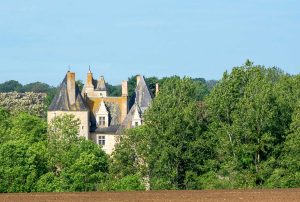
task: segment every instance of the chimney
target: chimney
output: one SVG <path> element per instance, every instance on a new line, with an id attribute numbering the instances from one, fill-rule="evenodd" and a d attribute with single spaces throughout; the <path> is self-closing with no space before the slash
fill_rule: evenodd
<path id="1" fill-rule="evenodd" d="M 160 84 L 156 83 L 156 92 L 155 90 L 156 97 L 158 95 L 159 89 L 159 85 Z"/>
<path id="2" fill-rule="evenodd" d="M 75 73 L 73 72 L 68 71 L 67 76 L 67 90 L 69 101 L 70 106 L 75 105 L 76 100 L 75 87 Z"/>
<path id="3" fill-rule="evenodd" d="M 136 87 L 138 85 L 141 79 L 141 75 L 137 75 L 136 78 Z"/>
<path id="4" fill-rule="evenodd" d="M 122 81 L 122 96 L 128 96 L 128 85 L 127 81 Z"/>

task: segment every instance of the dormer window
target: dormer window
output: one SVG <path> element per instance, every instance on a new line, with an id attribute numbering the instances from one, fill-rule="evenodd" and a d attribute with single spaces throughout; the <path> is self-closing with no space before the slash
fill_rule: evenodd
<path id="1" fill-rule="evenodd" d="M 109 118 L 108 120 L 109 115 L 108 111 L 103 101 L 101 101 L 98 112 L 94 115 L 96 115 L 97 126 L 101 128 L 106 127 L 110 126 L 109 125 Z"/>
<path id="2" fill-rule="evenodd" d="M 133 106 L 135 107 L 135 109 L 132 122 L 132 127 L 137 127 L 141 125 L 142 123 L 142 119 L 139 107 L 137 105 Z"/>
<path id="3" fill-rule="evenodd" d="M 105 127 L 106 123 L 105 119 L 107 118 L 104 116 L 100 116 L 99 119 L 98 124 L 99 122 L 99 126 L 101 126 Z"/>

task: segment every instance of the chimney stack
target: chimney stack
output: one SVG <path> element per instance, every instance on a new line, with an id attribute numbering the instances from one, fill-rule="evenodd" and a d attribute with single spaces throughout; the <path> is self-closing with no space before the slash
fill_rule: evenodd
<path id="1" fill-rule="evenodd" d="M 68 71 L 67 74 L 67 90 L 69 101 L 70 106 L 75 105 L 76 100 L 75 85 L 75 73 L 73 72 Z"/>
<path id="2" fill-rule="evenodd" d="M 122 81 L 122 96 L 128 96 L 128 85 L 127 81 Z"/>
<path id="3" fill-rule="evenodd" d="M 159 85 L 160 84 L 156 83 L 156 91 L 155 92 L 157 97 L 159 90 Z"/>

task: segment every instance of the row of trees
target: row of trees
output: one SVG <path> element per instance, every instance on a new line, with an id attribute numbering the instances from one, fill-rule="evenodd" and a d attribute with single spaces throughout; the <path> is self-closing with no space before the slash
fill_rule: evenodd
<path id="1" fill-rule="evenodd" d="M 36 93 L 46 93 L 47 95 L 47 97 L 45 99 L 45 105 L 48 106 L 49 106 L 56 93 L 57 89 L 57 88 L 41 82 L 36 82 L 23 85 L 17 81 L 13 80 L 10 80 L 0 84 L 0 93 L 5 93 L 12 92 L 23 93 L 27 92 Z"/>
<path id="2" fill-rule="evenodd" d="M 144 78 L 152 94 L 155 95 L 156 87 L 156 83 L 158 83 L 160 87 L 161 86 L 162 86 L 164 82 L 168 79 L 168 77 L 164 77 L 160 79 L 154 76 L 150 77 Z M 197 82 L 202 87 L 204 87 L 205 85 L 205 88 L 201 89 L 203 91 L 202 94 L 207 94 L 214 86 L 217 82 L 216 80 L 206 80 L 203 78 L 194 78 L 193 81 Z M 135 90 L 136 86 L 136 76 L 138 75 L 136 75 L 128 78 L 128 95 L 130 98 L 133 94 Z M 121 96 L 121 86 L 119 85 L 114 86 L 108 83 L 107 84 L 109 95 L 114 96 Z"/>
<path id="3" fill-rule="evenodd" d="M 145 124 L 141 127 L 127 131 L 127 135 L 123 136 L 113 155 L 111 174 L 117 179 L 121 179 L 127 176 L 137 175 L 143 184 L 152 189 L 212 189 L 227 188 L 300 187 L 300 165 L 299 161 L 300 151 L 300 79 L 299 75 L 293 76 L 286 74 L 278 68 L 266 68 L 247 61 L 243 66 L 234 68 L 231 73 L 224 72 L 223 77 L 208 96 L 198 98 L 196 93 L 199 87 L 194 81 L 188 78 L 171 78 L 164 82 L 160 92 L 145 116 Z"/>
<path id="4" fill-rule="evenodd" d="M 57 87 L 54 87 L 42 82 L 36 82 L 23 85 L 17 81 L 13 80 L 10 80 L 0 84 L 0 93 L 16 92 L 19 93 L 31 92 L 36 93 L 45 93 L 48 95 L 45 99 L 45 104 L 47 108 L 49 106 L 57 91 Z M 147 84 L 149 88 L 153 95 L 155 94 L 156 83 L 159 83 L 161 86 L 163 83 L 167 78 L 168 77 L 161 78 L 163 79 L 159 79 L 156 77 L 149 77 L 145 79 Z M 110 96 L 121 96 L 121 85 L 112 85 L 108 83 L 106 83 L 107 89 Z M 136 87 L 136 75 L 128 78 L 128 86 L 129 96 L 130 98 L 133 94 Z M 201 78 L 196 78 L 192 80 L 194 80 L 201 83 L 205 83 L 207 87 L 206 91 L 211 90 L 216 83 L 216 81 L 214 80 L 210 80 L 206 81 L 205 79 Z M 76 83 L 79 87 L 81 91 L 84 85 L 83 81 L 77 79 Z"/>
<path id="5" fill-rule="evenodd" d="M 0 192 L 63 191 L 127 190 L 162 189 L 202 189 L 300 187 L 300 75 L 293 76 L 286 74 L 277 68 L 265 68 L 248 61 L 242 66 L 233 68 L 231 73 L 224 72 L 223 77 L 211 91 L 203 81 L 176 77 L 166 78 L 161 85 L 161 90 L 144 116 L 144 125 L 125 132 L 111 157 L 107 156 L 95 143 L 78 137 L 78 120 L 74 120 L 71 116 L 58 117 L 47 127 L 45 120 L 23 113 L 13 115 L 3 110 L 0 111 Z"/>

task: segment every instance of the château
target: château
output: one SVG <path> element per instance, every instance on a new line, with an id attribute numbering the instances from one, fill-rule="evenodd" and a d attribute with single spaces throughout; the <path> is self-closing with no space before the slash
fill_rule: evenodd
<path id="1" fill-rule="evenodd" d="M 122 81 L 122 92 L 121 96 L 110 96 L 106 84 L 104 77 L 100 76 L 97 80 L 93 78 L 93 73 L 89 70 L 83 89 L 81 91 L 75 81 L 75 73 L 68 71 L 59 88 L 51 104 L 48 109 L 47 115 L 48 123 L 57 116 L 61 116 L 65 114 L 71 114 L 80 120 L 79 135 L 87 139 L 91 140 L 100 145 L 107 154 L 111 154 L 122 133 L 127 129 L 139 126 L 143 123 L 143 115 L 152 102 L 153 96 L 147 85 L 143 76 L 138 75 L 136 78 L 136 87 L 133 94 L 129 99 L 128 94 L 128 81 Z M 156 89 L 158 92 L 158 85 Z"/>

